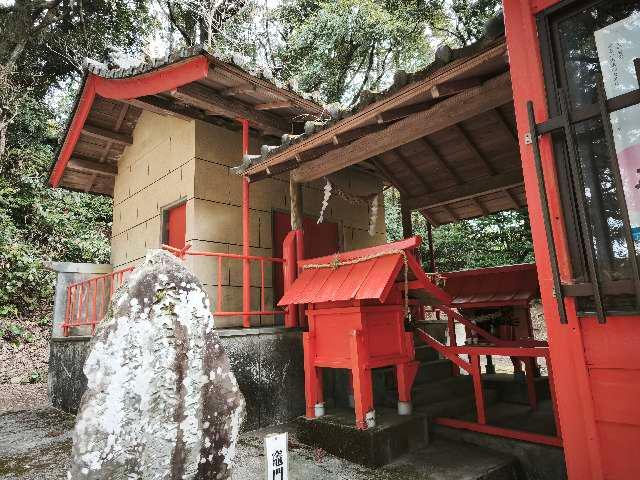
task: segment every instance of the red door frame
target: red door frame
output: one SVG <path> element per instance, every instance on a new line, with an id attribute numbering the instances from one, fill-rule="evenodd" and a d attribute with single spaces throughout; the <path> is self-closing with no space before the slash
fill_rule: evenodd
<path id="1" fill-rule="evenodd" d="M 166 229 L 164 233 L 165 238 L 163 243 L 174 248 L 181 250 L 185 247 L 186 241 L 186 202 L 169 208 L 165 210 L 165 219 L 166 223 L 164 227 Z"/>
<path id="2" fill-rule="evenodd" d="M 616 354 L 604 353 L 603 349 L 628 351 L 620 331 L 635 338 L 633 322 L 638 322 L 638 316 L 622 317 L 609 316 L 607 325 L 598 325 L 594 317 L 578 317 L 574 298 L 564 298 L 569 324 L 561 325 L 554 295 L 549 251 L 547 246 L 532 148 L 523 141 L 529 130 L 526 105 L 528 100 L 534 103 L 537 123 L 548 120 L 547 102 L 535 14 L 561 2 L 557 0 L 503 0 L 512 85 L 526 193 L 535 255 L 548 334 L 551 359 L 553 364 L 559 417 L 568 475 L 573 480 L 614 478 L 629 479 L 636 478 L 635 460 L 623 449 L 615 449 L 614 444 L 627 444 L 630 449 L 639 435 L 635 431 L 613 441 L 605 441 L 607 435 L 599 431 L 597 419 L 602 419 L 602 392 L 595 390 L 589 369 L 596 367 L 594 358 L 607 356 L 608 362 Z M 562 281 L 570 280 L 571 272 L 555 164 L 549 135 L 540 138 L 540 147 L 550 211 L 553 220 L 554 238 Z M 615 397 L 605 399 L 624 416 L 633 416 L 627 407 L 629 399 Z M 626 362 L 631 364 L 638 361 L 627 354 Z M 598 343 L 593 342 L 594 329 L 598 329 Z M 633 343 L 627 336 L 627 343 Z"/>

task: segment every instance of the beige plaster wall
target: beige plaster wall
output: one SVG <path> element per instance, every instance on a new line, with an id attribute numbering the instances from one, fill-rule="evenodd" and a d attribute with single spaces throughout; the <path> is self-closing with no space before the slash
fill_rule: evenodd
<path id="1" fill-rule="evenodd" d="M 195 180 L 193 209 L 188 211 L 187 237 L 194 249 L 213 252 L 242 253 L 241 178 L 230 172 L 230 167 L 237 165 L 241 155 L 241 132 L 228 130 L 201 122 L 196 122 L 196 141 Z M 262 180 L 250 185 L 250 242 L 252 255 L 273 256 L 273 210 L 289 211 L 289 181 L 286 175 L 281 177 Z M 368 235 L 368 208 L 364 206 L 355 206 L 333 195 L 325 215 L 326 220 L 338 223 L 341 250 L 349 250 L 385 243 L 384 210 L 381 198 L 375 236 Z M 224 260 L 222 271 L 222 282 L 223 310 L 228 311 L 238 311 L 242 309 L 241 279 L 241 262 L 237 260 Z M 381 190 L 382 184 L 376 177 L 352 171 L 330 177 L 343 189 L 357 195 L 367 195 Z M 213 258 L 190 260 L 193 269 L 206 286 L 213 300 L 217 298 L 217 264 Z M 303 204 L 304 214 L 317 218 L 322 204 L 324 181 L 319 181 L 303 186 Z M 258 264 L 252 263 L 252 310 L 260 307 L 261 285 L 261 272 Z M 265 266 L 265 307 L 271 311 L 273 305 L 272 278 L 271 264 L 267 262 Z M 239 317 L 220 318 L 216 319 L 219 326 L 234 326 L 242 323 Z M 251 318 L 252 325 L 268 325 L 273 323 L 273 317 L 268 316 Z M 252 139 L 249 152 L 257 152 L 262 142 L 258 139 Z"/>
<path id="2" fill-rule="evenodd" d="M 241 133 L 198 121 L 189 122 L 144 111 L 134 132 L 134 143 L 126 149 L 119 163 L 114 192 L 114 214 L 112 238 L 112 263 L 117 269 L 139 261 L 149 248 L 156 248 L 160 245 L 163 207 L 187 200 L 187 240 L 193 251 L 242 253 L 241 178 L 231 173 L 230 168 L 238 164 L 241 157 Z M 273 240 L 272 217 L 274 210 L 289 211 L 289 181 L 286 175 L 251 184 L 250 240 L 252 256 L 273 256 Z M 384 210 L 381 197 L 375 236 L 368 235 L 368 207 L 355 206 L 334 195 L 325 214 L 325 220 L 338 223 L 340 247 L 342 251 L 385 243 Z M 223 311 L 240 311 L 242 307 L 242 261 L 225 259 L 220 270 Z M 367 195 L 381 190 L 382 185 L 376 177 L 353 171 L 347 171 L 330 178 L 343 189 L 357 195 Z M 213 306 L 217 300 L 218 266 L 215 257 L 188 257 L 188 264 L 205 285 Z M 305 215 L 317 218 L 322 203 L 324 182 L 319 181 L 303 186 L 303 207 Z M 252 262 L 252 309 L 259 310 L 261 302 L 261 269 L 259 264 Z M 266 309 L 273 310 L 272 265 L 265 261 L 264 269 Z M 216 317 L 218 328 L 241 325 L 241 317 Z M 252 325 L 268 325 L 274 323 L 271 316 L 251 317 Z M 249 152 L 258 152 L 262 139 L 252 138 Z"/>
<path id="3" fill-rule="evenodd" d="M 111 262 L 115 269 L 127 266 L 141 259 L 149 248 L 158 248 L 161 242 L 162 212 L 164 207 L 185 200 L 192 202 L 194 190 L 195 154 L 195 123 L 175 118 L 143 111 L 133 134 L 133 144 L 127 147 L 118 163 L 118 173 L 115 180 L 113 200 L 114 205 L 113 214 Z"/>

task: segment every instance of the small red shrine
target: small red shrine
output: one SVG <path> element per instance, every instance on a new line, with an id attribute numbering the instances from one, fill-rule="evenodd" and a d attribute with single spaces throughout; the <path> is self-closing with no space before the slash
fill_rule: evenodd
<path id="1" fill-rule="evenodd" d="M 300 261 L 301 274 L 280 301 L 278 305 L 309 304 L 306 313 L 309 331 L 304 334 L 306 416 L 310 418 L 324 415 L 321 368 L 348 368 L 351 372 L 357 428 L 364 429 L 375 426 L 375 412 L 373 403 L 372 368 L 395 366 L 399 398 L 398 413 L 405 416 L 411 413 L 411 389 L 419 364 L 415 359 L 413 333 L 406 330 L 405 325 L 408 309 L 408 290 L 420 290 L 429 306 L 450 303 L 450 296 L 432 283 L 425 274 L 412 253 L 421 243 L 420 237 L 413 237 L 399 242 L 312 259 Z"/>

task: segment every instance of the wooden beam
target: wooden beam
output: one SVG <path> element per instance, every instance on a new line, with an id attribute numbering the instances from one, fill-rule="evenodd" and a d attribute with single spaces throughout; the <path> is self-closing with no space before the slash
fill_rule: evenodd
<path id="1" fill-rule="evenodd" d="M 413 236 L 413 231 L 411 211 L 408 206 L 406 197 L 401 195 L 400 198 L 401 210 L 402 228 L 402 232 L 403 238 L 409 238 Z"/>
<path id="2" fill-rule="evenodd" d="M 516 131 L 514 129 L 508 122 L 500 110 L 496 108 L 491 111 L 491 114 L 501 127 L 505 133 L 507 133 L 512 141 L 515 147 L 519 149 L 519 143 Z"/>
<path id="3" fill-rule="evenodd" d="M 352 141 L 370 133 L 376 132 L 381 130 L 387 126 L 379 124 L 372 124 L 350 130 L 341 134 L 338 134 L 333 137 L 333 143 L 337 145 L 348 143 Z"/>
<path id="4" fill-rule="evenodd" d="M 255 85 L 249 84 L 244 84 L 224 89 L 220 91 L 221 96 L 230 97 L 246 93 L 251 93 L 256 91 Z"/>
<path id="5" fill-rule="evenodd" d="M 431 89 L 431 94 L 432 98 L 437 98 L 445 96 L 450 96 L 459 93 L 464 90 L 479 86 L 482 82 L 480 78 L 476 77 L 448 81 L 434 85 Z"/>
<path id="6" fill-rule="evenodd" d="M 439 205 L 451 219 L 454 222 L 459 220 L 459 218 L 451 208 L 446 204 Z"/>
<path id="7" fill-rule="evenodd" d="M 507 188 L 506 187 L 503 191 L 505 194 L 509 199 L 515 209 L 519 209 L 522 207 L 519 202 L 516 196 Z"/>
<path id="8" fill-rule="evenodd" d="M 486 194 L 498 192 L 508 188 L 512 188 L 523 184 L 523 176 L 521 168 L 506 172 L 492 176 L 481 178 L 469 183 L 466 183 L 409 199 L 412 210 L 428 208 L 428 209 L 455 201 L 464 200 L 482 194 Z"/>
<path id="9" fill-rule="evenodd" d="M 378 170 L 400 193 L 402 195 L 408 198 L 409 196 L 407 190 L 399 183 L 395 177 L 382 161 L 378 157 L 374 157 L 370 159 L 373 164 Z"/>
<path id="10" fill-rule="evenodd" d="M 485 205 L 481 203 L 479 199 L 476 197 L 472 197 L 470 200 L 481 212 L 485 216 L 490 214 L 490 212 Z"/>
<path id="11" fill-rule="evenodd" d="M 425 217 L 425 218 L 428 222 L 430 224 L 434 227 L 438 227 L 440 224 L 439 222 L 435 221 L 433 217 L 430 213 L 423 209 L 424 210 L 419 210 L 419 213 Z"/>
<path id="12" fill-rule="evenodd" d="M 428 101 L 422 102 L 415 104 L 397 108 L 382 112 L 376 117 L 377 123 L 382 124 L 390 122 L 404 118 L 412 114 L 423 111 L 427 109 L 435 103 L 432 99 Z"/>
<path id="13" fill-rule="evenodd" d="M 173 102 L 161 97 L 153 96 L 146 96 L 133 99 L 125 100 L 128 104 L 153 113 L 164 116 L 169 116 L 186 121 L 191 121 L 195 119 L 201 119 L 205 116 L 198 112 L 190 111 L 184 107 L 180 107 Z"/>
<path id="14" fill-rule="evenodd" d="M 448 127 L 461 121 L 506 103 L 512 101 L 510 76 L 508 72 L 485 82 L 482 86 L 470 89 L 446 99 L 427 110 L 413 114 L 406 118 L 398 121 L 380 131 L 365 136 L 338 150 L 327 153 L 315 160 L 302 165 L 293 173 L 297 181 L 305 182 L 314 180 L 392 149 Z"/>
<path id="15" fill-rule="evenodd" d="M 111 142 L 123 145 L 131 145 L 133 141 L 132 137 L 129 135 L 104 129 L 91 124 L 85 123 L 82 129 L 82 133 L 88 136 L 109 142 Z"/>
<path id="16" fill-rule="evenodd" d="M 423 137 L 420 141 L 424 146 L 430 158 L 433 158 L 440 167 L 444 170 L 454 179 L 457 184 L 463 183 L 462 179 L 453 168 L 449 166 L 449 165 L 442 156 L 435 148 L 430 142 L 427 137 Z"/>
<path id="17" fill-rule="evenodd" d="M 303 208 L 302 185 L 294 181 L 290 178 L 290 214 L 291 216 L 290 221 L 292 230 L 298 230 L 303 229 Z"/>
<path id="18" fill-rule="evenodd" d="M 428 192 L 432 190 L 431 186 L 427 182 L 420 172 L 418 172 L 416 168 L 413 164 L 401 151 L 397 150 L 390 150 L 384 154 L 384 155 L 397 161 L 404 165 L 406 169 L 410 172 L 411 176 L 415 177 L 421 184 L 424 190 Z"/>
<path id="19" fill-rule="evenodd" d="M 192 83 L 171 91 L 173 97 L 202 110 L 231 119 L 244 118 L 248 119 L 251 124 L 270 133 L 277 133 L 281 134 L 290 131 L 289 123 L 285 120 L 265 112 L 257 111 L 251 106 L 242 102 L 225 97 L 211 89 L 200 84 Z"/>
<path id="20" fill-rule="evenodd" d="M 495 170 L 473 142 L 467 133 L 460 125 L 456 124 L 451 127 L 453 131 L 457 134 L 462 144 L 472 153 L 476 160 L 484 166 L 488 173 L 492 175 L 495 174 Z"/>
<path id="21" fill-rule="evenodd" d="M 292 103 L 289 101 L 281 101 L 279 102 L 275 102 L 259 104 L 254 105 L 253 109 L 254 108 L 259 111 L 279 109 L 284 108 L 288 108 L 292 107 Z"/>
<path id="22" fill-rule="evenodd" d="M 75 158 L 72 157 L 67 164 L 67 168 L 75 171 L 105 176 L 114 177 L 117 175 L 117 166 L 110 164 L 91 161 L 85 159 Z"/>

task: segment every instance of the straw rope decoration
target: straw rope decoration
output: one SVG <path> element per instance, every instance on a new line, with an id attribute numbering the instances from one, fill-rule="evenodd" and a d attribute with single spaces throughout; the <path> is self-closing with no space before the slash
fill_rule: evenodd
<path id="1" fill-rule="evenodd" d="M 314 264 L 307 264 L 303 265 L 302 270 L 315 269 L 322 269 L 331 268 L 333 271 L 342 266 L 352 265 L 390 255 L 401 255 L 403 262 L 404 290 L 404 309 L 405 315 L 411 322 L 410 310 L 409 312 L 408 283 L 408 260 L 406 250 L 398 249 L 359 257 L 349 260 L 341 261 L 337 253 L 330 263 Z"/>

